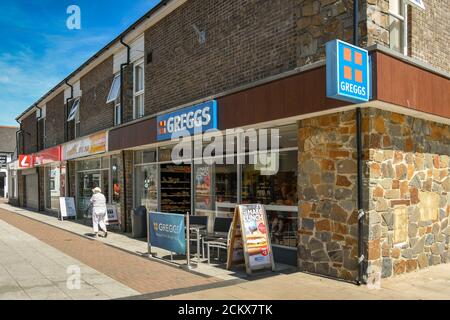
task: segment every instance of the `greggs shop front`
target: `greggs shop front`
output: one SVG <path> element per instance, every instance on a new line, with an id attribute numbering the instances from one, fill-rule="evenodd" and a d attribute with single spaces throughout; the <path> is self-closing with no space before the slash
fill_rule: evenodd
<path id="1" fill-rule="evenodd" d="M 299 116 L 298 100 L 304 98 L 308 89 L 317 94 L 315 99 L 308 99 L 306 106 L 311 108 L 316 103 L 324 103 L 322 98 L 325 91 L 324 70 L 323 66 L 311 72 L 313 81 L 308 83 L 311 74 L 300 73 L 280 80 L 199 103 L 181 107 L 175 111 L 161 114 L 132 124 L 127 124 L 109 131 L 109 151 L 121 150 L 129 161 L 124 170 L 132 170 L 132 183 L 127 183 L 125 187 L 133 192 L 126 212 L 143 205 L 149 211 L 153 211 L 208 216 L 208 231 L 213 231 L 216 217 L 232 217 L 237 204 L 264 203 L 268 218 L 270 235 L 276 262 L 297 265 L 298 232 L 299 228 L 298 183 L 298 121 L 292 116 Z M 344 104 L 328 100 L 326 105 L 337 106 Z M 298 95 L 298 88 L 306 84 L 307 88 Z M 182 140 L 185 136 L 193 137 L 192 141 Z M 267 90 L 272 91 L 266 100 Z M 323 88 L 322 94 L 316 93 Z"/>

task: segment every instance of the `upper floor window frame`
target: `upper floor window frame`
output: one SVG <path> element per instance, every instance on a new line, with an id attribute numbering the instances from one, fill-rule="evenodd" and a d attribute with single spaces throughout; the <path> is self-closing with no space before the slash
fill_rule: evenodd
<path id="1" fill-rule="evenodd" d="M 145 71 L 144 60 L 143 58 L 136 61 L 133 65 L 133 118 L 136 119 L 143 117 L 145 114 L 144 102 L 145 86 Z M 138 68 L 139 69 L 143 70 L 139 78 L 137 72 Z M 137 101 L 140 101 L 140 105 L 137 105 Z"/>
<path id="2" fill-rule="evenodd" d="M 120 95 L 120 89 L 121 85 L 120 72 L 116 74 L 115 74 L 113 79 L 109 93 L 107 99 L 106 103 L 109 103 L 114 102 L 119 99 Z"/>
<path id="3" fill-rule="evenodd" d="M 404 0 L 389 0 L 389 8 L 388 12 L 389 16 L 389 40 L 390 48 L 408 57 L 408 1 Z"/>

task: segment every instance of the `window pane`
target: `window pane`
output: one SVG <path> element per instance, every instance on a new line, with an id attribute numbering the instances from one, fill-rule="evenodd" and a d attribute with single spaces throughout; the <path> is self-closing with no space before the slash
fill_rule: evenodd
<path id="1" fill-rule="evenodd" d="M 89 160 L 81 161 L 77 162 L 77 169 L 78 171 L 82 171 L 91 170 L 100 169 L 100 161 L 99 159 L 95 159 L 93 160 Z"/>
<path id="2" fill-rule="evenodd" d="M 143 93 L 142 95 L 136 96 L 135 99 L 135 117 L 138 118 L 142 117 L 144 114 L 144 104 Z"/>
<path id="3" fill-rule="evenodd" d="M 399 15 L 401 15 L 401 0 L 389 0 L 389 12 Z"/>
<path id="4" fill-rule="evenodd" d="M 143 84 L 143 75 L 144 77 L 143 68 L 143 64 L 142 64 L 135 66 L 135 81 L 134 79 L 135 85 L 135 92 L 139 92 L 143 90 L 144 89 Z"/>
<path id="5" fill-rule="evenodd" d="M 109 197 L 109 170 L 102 170 L 102 183 L 101 188 L 102 192 L 106 199 L 107 203 L 109 203 L 110 202 Z"/>
<path id="6" fill-rule="evenodd" d="M 119 104 L 115 106 L 115 125 L 117 125 L 121 124 L 121 105 Z"/>
<path id="7" fill-rule="evenodd" d="M 149 165 L 136 167 L 135 172 L 136 203 L 136 207 L 141 206 L 145 206 L 148 211 L 157 211 L 158 207 L 157 203 L 158 201 L 157 190 L 158 190 L 157 183 L 157 169 L 158 165 L 154 164 L 155 165 Z"/>
<path id="8" fill-rule="evenodd" d="M 119 157 L 117 156 L 113 156 L 111 160 L 111 175 L 113 187 L 113 191 L 112 202 L 114 204 L 120 204 L 121 189 L 121 184 L 119 178 Z"/>
<path id="9" fill-rule="evenodd" d="M 46 177 L 46 199 L 45 203 L 46 205 L 46 209 L 53 210 L 59 210 L 60 184 L 61 178 L 58 166 L 51 166 L 49 167 L 45 167 Z"/>
<path id="10" fill-rule="evenodd" d="M 402 44 L 403 33 L 402 28 L 403 22 L 397 18 L 393 16 L 389 17 L 390 24 L 389 28 L 390 34 L 390 48 L 399 52 L 403 51 Z"/>
<path id="11" fill-rule="evenodd" d="M 114 77 L 111 87 L 107 100 L 107 103 L 109 103 L 116 100 L 118 98 L 120 91 L 120 77 L 119 75 Z"/>
<path id="12" fill-rule="evenodd" d="M 279 153 L 279 163 L 278 170 L 272 174 L 267 175 L 262 173 L 255 165 L 249 164 L 243 165 L 242 196 L 243 203 L 258 203 L 265 204 L 271 233 L 272 243 L 292 247 L 296 246 L 297 221 L 298 219 L 296 205 L 297 207 L 297 160 L 298 152 L 294 150 L 292 151 L 284 151 Z"/>

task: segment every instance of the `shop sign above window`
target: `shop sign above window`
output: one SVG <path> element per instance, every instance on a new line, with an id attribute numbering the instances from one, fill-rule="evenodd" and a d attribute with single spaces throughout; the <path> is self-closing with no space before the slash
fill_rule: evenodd
<path id="1" fill-rule="evenodd" d="M 157 141 L 166 140 L 182 136 L 191 135 L 202 133 L 210 129 L 217 129 L 217 100 L 212 100 L 194 106 L 185 108 L 166 114 L 157 117 Z"/>
<path id="2" fill-rule="evenodd" d="M 107 150 L 107 132 L 99 132 L 101 133 L 94 134 L 87 137 L 82 138 L 72 142 L 67 143 L 62 146 L 62 160 L 69 160 L 88 156 L 106 152 Z"/>
<path id="3" fill-rule="evenodd" d="M 49 164 L 54 162 L 58 162 L 61 161 L 61 146 L 57 146 L 52 148 L 47 149 L 35 154 L 34 157 L 34 165 L 37 166 Z"/>
<path id="4" fill-rule="evenodd" d="M 334 40 L 326 43 L 326 75 L 327 97 L 330 98 L 356 103 L 367 102 L 370 98 L 370 64 L 368 51 L 347 43 L 340 40 Z"/>

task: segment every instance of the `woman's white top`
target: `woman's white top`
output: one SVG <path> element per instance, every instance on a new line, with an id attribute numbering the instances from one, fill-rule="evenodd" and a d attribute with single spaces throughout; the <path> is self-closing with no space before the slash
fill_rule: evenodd
<path id="1" fill-rule="evenodd" d="M 92 213 L 98 215 L 102 215 L 107 213 L 106 200 L 105 196 L 101 193 L 96 193 L 91 197 L 90 201 L 92 205 L 93 209 L 92 208 Z"/>

